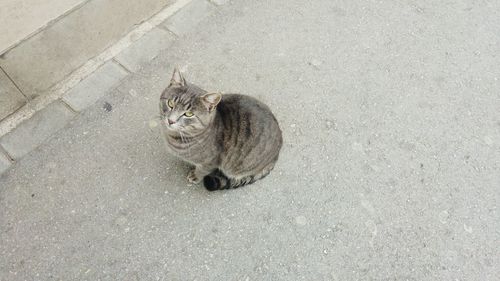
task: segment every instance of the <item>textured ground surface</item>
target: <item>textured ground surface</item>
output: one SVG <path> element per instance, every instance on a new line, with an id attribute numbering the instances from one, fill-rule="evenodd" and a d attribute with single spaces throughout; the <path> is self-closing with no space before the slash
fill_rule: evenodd
<path id="1" fill-rule="evenodd" d="M 195 29 L 177 39 L 170 48 L 125 81 L 40 148 L 25 157 L 0 179 L 0 280 L 497 280 L 500 275 L 500 162 L 500 3 L 492 1 L 365 1 L 318 0 L 308 4 L 298 0 L 254 1 L 234 0 L 204 19 Z M 251 186 L 232 191 L 208 193 L 201 186 L 190 186 L 185 182 L 186 167 L 163 152 L 157 125 L 157 99 L 175 64 L 182 66 L 188 79 L 208 89 L 239 92 L 258 97 L 273 109 L 283 129 L 285 143 L 278 166 L 269 177 Z"/>

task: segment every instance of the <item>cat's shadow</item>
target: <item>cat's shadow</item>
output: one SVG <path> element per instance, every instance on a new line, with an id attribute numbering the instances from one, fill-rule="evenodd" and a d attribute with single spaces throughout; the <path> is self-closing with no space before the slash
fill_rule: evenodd
<path id="1" fill-rule="evenodd" d="M 188 182 L 187 177 L 190 170 L 194 168 L 194 166 L 174 156 L 166 155 L 165 160 L 169 163 L 164 179 L 167 184 L 165 188 L 170 192 L 179 192 L 184 191 L 187 189 L 192 189 L 198 192 L 206 192 L 205 188 L 202 183 L 194 184 Z"/>
<path id="2" fill-rule="evenodd" d="M 202 183 L 196 184 L 189 183 L 187 180 L 188 173 L 194 166 L 186 162 L 181 159 L 170 154 L 165 150 L 161 150 L 160 155 L 156 154 L 153 166 L 157 167 L 158 173 L 160 177 L 162 192 L 167 191 L 173 193 L 178 193 L 189 190 L 205 194 L 206 190 Z M 162 148 L 165 144 L 160 137 L 160 133 L 156 132 L 157 136 L 155 145 Z"/>

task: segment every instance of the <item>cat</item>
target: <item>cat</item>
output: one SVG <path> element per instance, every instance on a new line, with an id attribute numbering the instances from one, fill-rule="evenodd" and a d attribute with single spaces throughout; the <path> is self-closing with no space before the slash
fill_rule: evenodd
<path id="1" fill-rule="evenodd" d="M 188 181 L 196 184 L 202 181 L 205 187 L 210 191 L 235 188 L 252 183 L 267 176 L 275 166 L 283 143 L 281 130 L 277 121 L 270 109 L 266 105 L 254 98 L 238 94 L 230 94 L 210 93 L 186 81 L 179 70 L 175 68 L 169 85 L 162 93 L 160 99 L 161 127 L 169 152 L 194 166 L 187 176 Z"/>

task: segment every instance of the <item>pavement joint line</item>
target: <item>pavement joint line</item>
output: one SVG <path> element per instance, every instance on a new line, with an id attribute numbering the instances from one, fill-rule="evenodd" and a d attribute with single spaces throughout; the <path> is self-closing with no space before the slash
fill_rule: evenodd
<path id="1" fill-rule="evenodd" d="M 116 57 L 114 57 L 110 60 L 113 62 L 123 69 L 124 70 L 129 74 L 133 73 L 133 71 L 129 69 L 124 65 L 117 60 Z"/>
<path id="2" fill-rule="evenodd" d="M 20 93 L 24 96 L 26 100 L 30 100 L 29 99 L 19 87 L 17 84 L 10 76 L 2 67 L 0 67 L 0 71 L 4 73 L 7 78 L 11 81 L 14 86 L 19 92 Z"/>
<path id="3" fill-rule="evenodd" d="M 219 5 L 217 5 L 217 4 L 212 1 L 214 0 L 205 0 L 208 2 L 213 5 L 217 7 L 219 7 Z"/>
<path id="4" fill-rule="evenodd" d="M 217 7 L 223 6 L 224 5 L 228 3 L 220 4 L 219 4 L 213 0 L 206 0 L 211 3 Z"/>
<path id="5" fill-rule="evenodd" d="M 139 25 L 120 39 L 114 44 L 75 70 L 55 85 L 47 90 L 45 94 L 39 96 L 26 105 L 22 107 L 12 114 L 5 118 L 0 123 L 0 137 L 4 136 L 15 128 L 24 121 L 32 117 L 35 113 L 44 108 L 51 103 L 59 99 L 69 90 L 78 84 L 82 80 L 96 70 L 106 62 L 112 59 L 122 51 L 144 36 L 148 32 L 160 24 L 193 0 L 179 0 L 174 3 L 166 7 Z"/>
<path id="6" fill-rule="evenodd" d="M 1 144 L 0 145 L 0 154 L 2 154 L 6 156 L 11 163 L 14 163 L 15 161 L 9 154 Z"/>
<path id="7" fill-rule="evenodd" d="M 4 55 L 24 42 L 30 39 L 41 32 L 42 31 L 50 27 L 63 18 L 74 12 L 82 7 L 86 4 L 92 0 L 86 0 L 82 2 L 81 2 L 65 12 L 61 14 L 55 18 L 49 21 L 43 25 L 39 27 L 31 33 L 26 36 L 5 49 L 4 50 L 0 50 L 0 55 Z"/>
<path id="8" fill-rule="evenodd" d="M 179 38 L 181 36 L 179 35 L 173 31 L 168 28 L 169 27 L 164 27 L 162 24 L 161 27 L 159 25 L 159 29 L 160 28 L 168 32 L 172 33 L 175 37 L 175 38 Z"/>
<path id="9" fill-rule="evenodd" d="M 158 25 L 157 28 L 165 31 L 169 33 L 175 37 L 175 38 L 179 38 L 180 37 L 176 34 L 174 32 L 164 25 Z"/>
<path id="10" fill-rule="evenodd" d="M 212 0 L 204 0 L 207 2 L 211 5 L 217 8 L 221 6 L 216 4 L 217 3 L 212 2 Z"/>
<path id="11" fill-rule="evenodd" d="M 61 98 L 60 100 L 63 105 L 67 107 L 70 111 L 74 113 L 78 113 L 79 111 L 75 109 L 69 104 L 67 102 L 64 98 Z"/>

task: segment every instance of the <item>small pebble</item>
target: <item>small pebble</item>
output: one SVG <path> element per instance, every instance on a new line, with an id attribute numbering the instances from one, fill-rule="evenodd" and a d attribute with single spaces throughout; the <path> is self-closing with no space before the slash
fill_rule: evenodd
<path id="1" fill-rule="evenodd" d="M 334 120 L 327 120 L 326 125 L 327 129 L 332 129 L 336 131 L 338 131 L 337 124 Z"/>
<path id="2" fill-rule="evenodd" d="M 449 219 L 449 215 L 448 211 L 444 210 L 445 211 L 440 212 L 439 217 L 440 222 L 444 224 L 447 223 L 448 217 Z"/>
<path id="3" fill-rule="evenodd" d="M 471 227 L 464 223 L 463 226 L 464 230 L 469 233 L 472 233 L 473 232 L 472 227 Z"/>
<path id="4" fill-rule="evenodd" d="M 310 61 L 309 64 L 317 69 L 319 68 L 319 67 L 323 62 L 316 59 L 314 59 Z"/>
<path id="5" fill-rule="evenodd" d="M 352 149 L 355 151 L 361 152 L 363 149 L 363 148 L 362 144 L 358 142 L 354 142 L 352 145 Z"/>
<path id="6" fill-rule="evenodd" d="M 373 171 L 378 172 L 380 171 L 380 167 L 376 165 L 370 165 L 370 167 Z"/>
<path id="7" fill-rule="evenodd" d="M 490 146 L 494 143 L 493 139 L 488 136 L 485 136 L 483 139 L 485 143 L 489 146 Z"/>
<path id="8" fill-rule="evenodd" d="M 126 217 L 125 216 L 122 216 L 118 217 L 115 221 L 116 224 L 120 226 L 125 225 L 127 222 L 128 221 Z"/>
<path id="9" fill-rule="evenodd" d="M 297 216 L 295 219 L 296 224 L 300 225 L 302 226 L 307 224 L 307 220 L 305 216 Z"/>
<path id="10" fill-rule="evenodd" d="M 149 122 L 149 126 L 150 128 L 154 128 L 158 126 L 158 123 L 154 120 L 150 120 Z"/>

